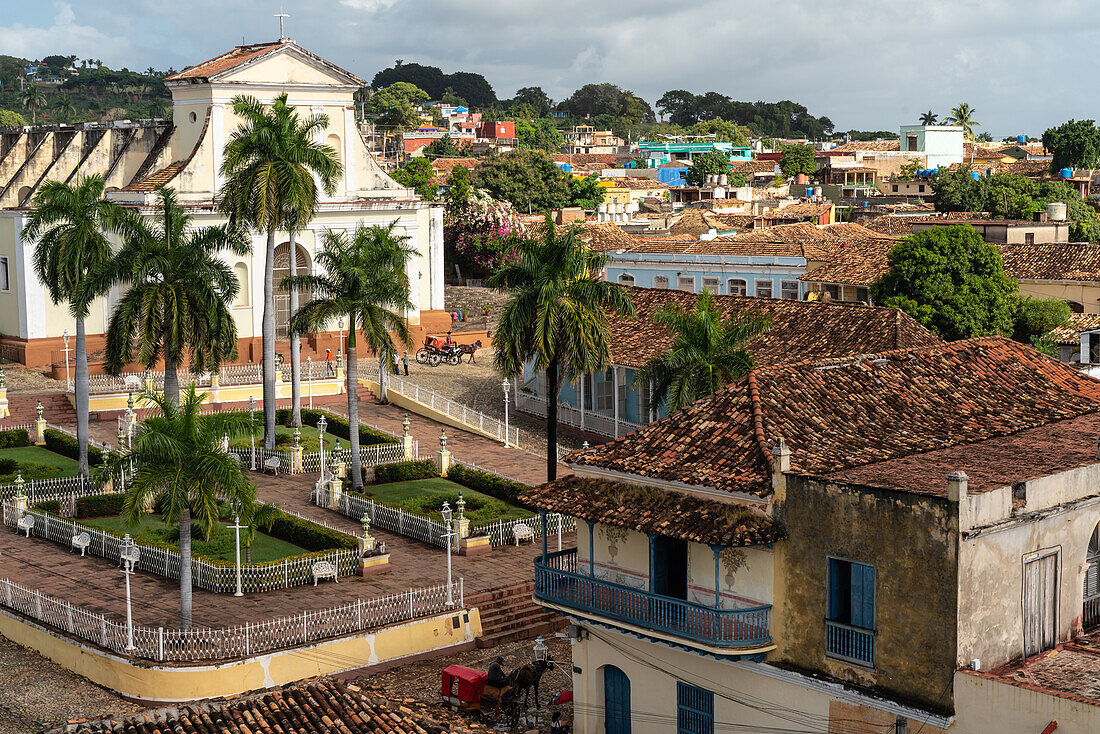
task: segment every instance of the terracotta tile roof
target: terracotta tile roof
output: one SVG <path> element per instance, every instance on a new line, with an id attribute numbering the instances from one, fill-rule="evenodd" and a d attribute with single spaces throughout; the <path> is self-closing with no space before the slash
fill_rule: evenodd
<path id="1" fill-rule="evenodd" d="M 900 151 L 900 140 L 879 140 L 875 141 L 850 141 L 828 151 L 834 153 L 855 152 L 859 151 L 868 152 L 877 152 Z"/>
<path id="2" fill-rule="evenodd" d="M 673 160 L 660 165 L 659 168 L 689 168 L 691 164 L 691 161 Z"/>
<path id="3" fill-rule="evenodd" d="M 634 190 L 661 189 L 667 189 L 672 188 L 667 184 L 654 179 L 631 177 L 619 178 L 613 179 L 615 188 L 626 188 Z"/>
<path id="4" fill-rule="evenodd" d="M 463 158 L 457 157 L 455 158 L 437 158 L 431 162 L 431 166 L 436 172 L 449 174 L 455 167 L 460 165 L 472 170 L 479 164 L 480 160 L 476 158 Z"/>
<path id="5" fill-rule="evenodd" d="M 778 171 L 778 162 L 769 160 L 753 160 L 739 163 L 732 167 L 732 174 L 751 173 L 763 173 L 770 174 Z"/>
<path id="6" fill-rule="evenodd" d="M 942 224 L 947 220 L 943 214 L 912 215 L 907 214 L 903 215 L 881 215 L 862 225 L 867 229 L 883 234 L 894 236 L 904 236 L 912 233 L 912 226 L 916 223 L 926 223 L 930 222 Z M 951 218 L 959 218 L 975 220 L 992 218 L 988 213 L 974 212 L 957 212 L 951 214 Z"/>
<path id="7" fill-rule="evenodd" d="M 834 248 L 824 256 L 827 262 L 799 276 L 799 281 L 808 282 L 867 287 L 880 278 L 888 269 L 888 253 L 897 244 L 897 240 L 884 238 L 854 242 L 842 247 Z"/>
<path id="8" fill-rule="evenodd" d="M 1095 706 L 1100 705 L 1100 640 L 1094 632 L 1080 636 L 1073 642 L 1028 658 L 1017 660 L 988 672 L 962 670 L 966 674 L 996 681 L 1032 691 Z M 1094 721 L 1095 715 L 1090 712 L 1085 715 L 1088 721 Z"/>
<path id="9" fill-rule="evenodd" d="M 712 229 L 721 229 L 716 221 L 711 219 L 714 215 L 712 211 L 701 209 L 694 208 L 683 210 L 679 217 L 669 228 L 670 235 L 691 235 L 697 237 L 708 232 Z"/>
<path id="10" fill-rule="evenodd" d="M 715 305 L 726 316 L 753 311 L 767 315 L 772 320 L 772 328 L 746 345 L 757 366 L 761 368 L 810 359 L 838 358 L 941 343 L 940 339 L 903 312 L 890 308 L 870 307 L 844 303 L 830 303 L 715 295 Z M 629 293 L 636 310 L 636 319 L 611 319 L 609 336 L 612 363 L 622 366 L 638 367 L 669 348 L 671 341 L 666 331 L 654 322 L 653 314 L 665 305 L 675 304 L 687 309 L 695 307 L 696 294 L 673 290 L 630 288 Z"/>
<path id="11" fill-rule="evenodd" d="M 172 81 L 199 78 L 207 78 L 213 75 L 235 67 L 282 47 L 295 45 L 291 43 L 271 42 L 239 46 L 228 52 L 186 69 L 174 75 L 167 77 L 164 81 Z"/>
<path id="12" fill-rule="evenodd" d="M 526 490 L 518 498 L 525 504 L 586 520 L 699 543 L 724 546 L 741 546 L 760 545 L 784 539 L 786 535 L 782 527 L 765 517 L 752 513 L 743 507 L 675 492 L 592 478 L 570 476 Z"/>
<path id="13" fill-rule="evenodd" d="M 595 154 L 591 153 L 583 154 L 551 154 L 551 158 L 557 163 L 570 163 L 576 166 L 595 166 L 607 168 L 613 167 L 617 161 L 616 155 L 612 154 Z"/>
<path id="14" fill-rule="evenodd" d="M 1066 280 L 1100 282 L 1100 244 L 1080 243 L 1050 243 L 1028 245 L 1022 244 L 998 245 L 1003 259 L 1005 272 L 1014 278 L 1028 280 Z"/>
<path id="15" fill-rule="evenodd" d="M 769 209 L 762 216 L 767 219 L 786 220 L 802 220 L 827 215 L 832 208 L 832 204 L 824 204 L 800 203 L 776 209 Z"/>
<path id="16" fill-rule="evenodd" d="M 1069 323 L 1049 331 L 1047 335 L 1060 345 L 1076 346 L 1080 344 L 1080 332 L 1100 329 L 1100 314 L 1071 314 Z"/>
<path id="17" fill-rule="evenodd" d="M 579 229 L 577 238 L 588 245 L 592 249 L 598 252 L 603 252 L 621 250 L 629 250 L 638 244 L 639 239 L 627 234 L 615 224 L 610 222 L 585 222 L 587 223 L 576 225 Z M 571 225 L 557 225 L 558 234 L 564 234 Z"/>
<path id="18" fill-rule="evenodd" d="M 349 684 L 330 678 L 319 678 L 244 697 L 214 699 L 140 712 L 127 717 L 70 723 L 52 730 L 49 734 L 104 734 L 121 732 L 147 734 L 212 734 L 218 732 L 305 734 L 327 734 L 332 731 L 353 734 L 443 731 L 452 732 L 492 732 L 492 728 L 472 722 L 458 714 L 452 714 L 436 706 L 430 707 L 403 697 L 394 699 L 375 688 Z"/>
<path id="19" fill-rule="evenodd" d="M 1041 177 L 1050 175 L 1050 160 L 1016 160 L 1009 162 L 999 160 L 982 160 L 977 158 L 971 163 L 968 159 L 962 163 L 951 164 L 950 170 L 970 169 L 984 174 L 988 170 L 998 173 L 1021 175 L 1031 177 Z"/>
<path id="20" fill-rule="evenodd" d="M 803 363 L 758 369 L 715 394 L 617 440 L 584 452 L 570 453 L 567 462 L 641 476 L 763 496 L 770 493 L 770 450 L 781 436 L 792 450 L 791 467 L 795 474 L 828 475 L 866 465 L 983 441 L 1097 412 L 1100 407 L 1100 382 L 1021 344 L 996 336 L 888 352 L 832 363 Z M 1029 452 L 1044 452 L 1046 444 L 1030 444 Z M 1095 462 L 1095 432 L 1091 432 L 1091 453 Z M 788 343 L 790 351 L 797 351 L 800 345 Z"/>
<path id="21" fill-rule="evenodd" d="M 154 191 L 159 187 L 167 184 L 187 165 L 188 161 L 184 160 L 175 162 L 147 176 L 141 180 L 126 187 L 125 190 L 130 191 Z"/>

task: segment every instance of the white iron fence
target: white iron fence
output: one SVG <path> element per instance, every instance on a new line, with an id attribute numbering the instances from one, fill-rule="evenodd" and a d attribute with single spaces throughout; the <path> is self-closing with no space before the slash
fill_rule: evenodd
<path id="1" fill-rule="evenodd" d="M 372 499 L 353 495 L 346 491 L 342 492 L 338 501 L 333 505 L 330 489 L 325 487 L 319 488 L 315 496 L 318 505 L 332 509 L 350 518 L 359 520 L 366 514 L 370 519 L 372 526 L 386 530 L 443 548 L 447 547 L 446 528 L 443 523 L 435 521 L 426 516 L 410 513 L 402 509 L 376 502 Z"/>
<path id="2" fill-rule="evenodd" d="M 542 532 L 541 520 L 537 517 L 498 521 L 472 526 L 470 532 L 471 536 L 489 536 L 491 546 L 496 547 L 513 544 L 515 540 L 515 527 L 519 524 L 525 524 L 533 533 L 535 538 L 541 538 Z M 561 538 L 563 533 L 577 530 L 575 518 L 553 513 L 547 516 L 547 532 L 550 537 L 556 536 L 558 540 L 558 550 L 561 550 L 562 543 Z"/>
<path id="3" fill-rule="evenodd" d="M 385 377 L 386 388 L 444 414 L 467 426 L 474 427 L 501 442 L 505 442 L 505 425 L 503 421 L 457 402 L 431 389 L 422 387 L 410 380 L 388 373 Z M 378 366 L 375 360 L 359 360 L 360 377 L 378 380 Z M 509 445 L 518 446 L 520 440 L 519 429 L 515 426 L 509 426 L 507 432 L 507 441 Z"/>
<path id="4" fill-rule="evenodd" d="M 319 561 L 328 561 L 336 567 L 339 576 L 351 576 L 358 568 L 358 551 L 349 549 L 316 552 L 301 556 L 266 563 L 241 565 L 242 589 L 248 592 L 259 592 L 313 583 L 312 566 Z M 122 538 L 68 519 L 35 510 L 26 510 L 20 515 L 12 502 L 3 502 L 3 523 L 14 528 L 20 518 L 28 515 L 35 519 L 31 534 L 71 548 L 73 537 L 87 532 L 91 540 L 87 550 L 91 554 L 119 562 Z M 192 586 L 218 593 L 230 593 L 236 590 L 236 569 L 234 564 L 212 562 L 193 556 L 192 561 Z M 180 571 L 180 555 L 178 551 L 137 543 L 140 552 L 136 569 L 178 580 Z"/>
<path id="5" fill-rule="evenodd" d="M 377 444 L 360 447 L 359 454 L 362 467 L 371 467 L 383 464 L 404 461 L 405 456 L 403 444 Z M 294 466 L 291 452 L 280 450 L 267 450 L 257 445 L 255 452 L 256 471 L 262 471 L 266 460 L 270 458 L 279 458 L 279 472 L 298 473 L 291 470 Z M 339 460 L 350 466 L 351 453 L 350 448 L 333 448 L 325 452 L 326 468 L 331 467 L 335 461 Z M 311 472 L 320 471 L 320 452 L 311 452 L 302 454 L 302 472 Z M 230 447 L 229 453 L 237 456 L 243 467 L 250 468 L 252 464 L 253 448 Z M 416 456 L 417 444 L 414 440 L 412 455 Z"/>
<path id="6" fill-rule="evenodd" d="M 614 415 L 594 412 L 588 409 L 582 410 L 567 403 L 558 403 L 558 423 L 610 437 L 623 436 L 645 425 L 619 417 L 617 420 Z M 546 402 L 544 397 L 536 396 L 520 390 L 516 395 L 516 409 L 545 419 L 546 411 Z"/>
<path id="7" fill-rule="evenodd" d="M 96 645 L 124 655 L 158 661 L 180 661 L 215 660 L 245 657 L 298 646 L 374 628 L 463 608 L 463 584 L 461 578 L 452 584 L 450 595 L 455 603 L 448 605 L 448 589 L 446 584 L 410 590 L 399 594 L 358 601 L 322 610 L 306 611 L 290 616 L 225 628 L 194 628 L 187 630 L 133 626 L 133 649 L 127 649 L 127 625 L 4 579 L 0 579 L 0 605 Z"/>

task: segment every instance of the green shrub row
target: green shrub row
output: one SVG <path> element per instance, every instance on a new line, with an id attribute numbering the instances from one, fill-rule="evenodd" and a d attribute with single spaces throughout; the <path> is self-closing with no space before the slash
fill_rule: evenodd
<path id="1" fill-rule="evenodd" d="M 9 429 L 0 431 L 0 449 L 18 447 L 22 447 L 31 445 L 31 441 L 28 432 L 24 429 Z"/>
<path id="2" fill-rule="evenodd" d="M 271 536 L 299 546 L 310 551 L 322 551 L 342 549 L 358 549 L 357 539 L 346 534 L 310 522 L 294 516 L 285 514 L 277 521 L 265 533 Z"/>
<path id="3" fill-rule="evenodd" d="M 300 412 L 303 424 L 315 427 L 320 417 L 324 415 L 327 423 L 326 432 L 344 439 L 350 439 L 349 423 L 346 419 L 318 409 L 302 408 Z M 360 425 L 359 430 L 360 446 L 398 443 L 397 439 L 388 434 Z M 285 426 L 290 426 L 291 409 L 286 408 L 276 410 L 276 422 Z"/>
<path id="4" fill-rule="evenodd" d="M 47 501 L 43 501 L 33 505 L 31 509 L 49 513 L 60 516 L 61 508 L 60 502 L 56 500 L 49 500 Z"/>
<path id="5" fill-rule="evenodd" d="M 506 479 L 493 474 L 466 467 L 460 464 L 453 464 L 448 471 L 448 479 L 467 488 L 477 491 L 508 503 L 529 509 L 518 500 L 519 494 L 528 489 L 527 485 Z"/>
<path id="6" fill-rule="evenodd" d="M 126 494 L 103 494 L 81 497 L 75 500 L 75 519 L 120 515 L 122 515 Z"/>
<path id="7" fill-rule="evenodd" d="M 44 434 L 47 449 L 73 459 L 79 459 L 79 447 L 76 439 L 55 429 L 45 429 Z M 102 455 L 100 449 L 89 445 L 88 452 L 89 465 L 98 467 L 102 462 Z"/>
<path id="8" fill-rule="evenodd" d="M 456 510 L 459 493 L 455 492 L 442 492 L 411 498 L 400 503 L 399 507 L 407 512 L 419 515 L 426 515 L 436 521 L 442 521 L 441 509 L 444 502 L 448 502 L 452 510 Z M 508 508 L 505 502 L 495 498 L 483 498 L 468 496 L 463 496 L 466 503 L 464 516 L 474 524 L 478 524 L 493 521 L 499 518 Z"/>
<path id="9" fill-rule="evenodd" d="M 439 472 L 434 461 L 430 459 L 413 461 L 404 461 L 378 465 L 374 467 L 375 484 L 383 484 L 440 477 Z M 364 469 L 364 482 L 365 480 L 365 467 Z"/>

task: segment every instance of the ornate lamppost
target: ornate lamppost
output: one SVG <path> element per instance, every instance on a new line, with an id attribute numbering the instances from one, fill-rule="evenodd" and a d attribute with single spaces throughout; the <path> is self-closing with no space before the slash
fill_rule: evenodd
<path id="1" fill-rule="evenodd" d="M 256 466 L 255 436 L 254 431 L 255 404 L 254 395 L 249 395 L 248 402 L 250 425 L 251 455 L 251 471 L 256 471 Z"/>
<path id="2" fill-rule="evenodd" d="M 445 536 L 447 543 L 447 606 L 454 606 L 452 580 L 452 559 L 451 559 L 453 535 L 452 526 L 452 512 L 448 502 L 444 501 L 441 512 L 446 530 Z"/>
<path id="3" fill-rule="evenodd" d="M 72 390 L 73 388 L 72 382 L 70 378 L 69 355 L 69 334 L 66 328 L 63 332 L 63 338 L 65 358 L 66 378 L 66 385 L 68 390 Z"/>
<path id="4" fill-rule="evenodd" d="M 323 481 L 325 477 L 325 433 L 327 426 L 327 422 L 322 414 L 318 420 L 316 427 L 319 433 L 320 455 L 320 473 L 321 481 Z"/>
<path id="5" fill-rule="evenodd" d="M 238 597 L 243 596 L 242 585 L 242 574 L 240 544 L 240 531 L 248 527 L 241 525 L 239 517 L 239 509 L 234 518 L 234 523 L 231 527 L 235 530 L 235 560 L 236 582 L 236 588 L 234 596 Z"/>
<path id="6" fill-rule="evenodd" d="M 510 383 L 507 378 L 503 378 L 501 383 L 504 395 L 504 447 L 508 448 L 509 442 L 509 395 Z"/>
<path id="7" fill-rule="evenodd" d="M 136 649 L 133 640 L 133 629 L 131 595 L 130 577 L 134 572 L 134 567 L 140 556 L 140 552 L 129 534 L 125 534 L 121 544 L 120 557 L 123 563 L 122 571 L 125 578 L 127 621 L 127 651 L 132 651 Z"/>

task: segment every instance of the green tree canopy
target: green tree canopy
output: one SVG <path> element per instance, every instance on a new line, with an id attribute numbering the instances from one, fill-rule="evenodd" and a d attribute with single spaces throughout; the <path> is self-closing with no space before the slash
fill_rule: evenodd
<path id="1" fill-rule="evenodd" d="M 492 156 L 481 163 L 471 174 L 472 185 L 487 192 L 493 199 L 510 202 L 519 213 L 538 212 L 564 207 L 569 200 L 569 187 L 566 175 L 547 154 L 539 151 L 517 150 L 502 155 Z"/>
<path id="2" fill-rule="evenodd" d="M 401 130 L 416 128 L 420 118 L 415 108 L 429 101 L 428 93 L 408 82 L 397 82 L 374 93 L 366 105 L 368 116 L 373 117 L 378 125 Z"/>
<path id="3" fill-rule="evenodd" d="M 413 188 L 421 198 L 431 201 L 437 199 L 438 185 L 435 179 L 435 172 L 427 157 L 415 157 L 408 160 L 403 166 L 392 173 L 392 178 L 406 187 Z"/>
<path id="4" fill-rule="evenodd" d="M 694 135 L 708 135 L 715 134 L 717 142 L 728 142 L 740 147 L 747 147 L 749 143 L 746 135 L 748 129 L 726 120 L 717 118 L 698 122 L 691 127 L 688 132 Z"/>
<path id="5" fill-rule="evenodd" d="M 4 109 L 0 109 L 0 127 L 19 127 L 27 125 L 27 121 L 25 119 L 20 113 Z"/>
<path id="6" fill-rule="evenodd" d="M 670 410 L 678 410 L 694 401 L 713 394 L 727 384 L 747 374 L 754 366 L 752 355 L 744 348 L 747 343 L 770 327 L 770 319 L 755 312 L 726 317 L 717 308 L 712 294 L 705 290 L 698 295 L 693 309 L 686 309 L 676 304 L 668 304 L 653 314 L 653 322 L 664 329 L 671 338 L 669 350 L 650 359 L 636 374 L 634 385 L 653 385 L 652 401 L 656 404 L 667 403 Z"/>
<path id="7" fill-rule="evenodd" d="M 728 174 L 730 169 L 728 157 L 725 153 L 717 150 L 712 150 L 694 157 L 691 165 L 686 172 L 686 182 L 692 186 L 700 186 L 704 184 L 708 175 L 715 175 Z"/>
<path id="8" fill-rule="evenodd" d="M 534 86 L 532 87 L 525 87 L 517 90 L 515 97 L 511 101 L 511 107 L 526 106 L 535 117 L 549 117 L 553 104 L 553 102 L 542 89 L 542 87 Z"/>
<path id="9" fill-rule="evenodd" d="M 382 89 L 397 83 L 408 83 L 421 89 L 432 99 L 441 99 L 448 90 L 456 97 L 466 100 L 472 107 L 488 107 L 496 102 L 496 95 L 492 87 L 481 74 L 460 71 L 445 75 L 438 67 L 421 65 L 416 63 L 398 63 L 391 67 L 378 72 L 370 85 L 375 89 Z"/>
<path id="10" fill-rule="evenodd" d="M 563 136 L 550 119 L 545 118 L 525 119 L 517 117 L 514 121 L 517 144 L 520 148 L 550 152 L 558 152 L 563 144 Z"/>
<path id="11" fill-rule="evenodd" d="M 1091 119 L 1077 121 L 1072 119 L 1059 126 L 1047 129 L 1042 136 L 1042 143 L 1052 154 L 1051 171 L 1055 172 L 1063 168 L 1073 168 L 1093 169 L 1097 167 L 1097 162 L 1100 157 L 1100 130 Z"/>
<path id="12" fill-rule="evenodd" d="M 628 90 L 624 90 L 613 84 L 603 83 L 599 84 L 585 84 L 561 104 L 573 117 L 594 117 L 603 115 L 623 118 L 631 124 L 655 120 L 653 112 L 649 104 Z"/>
<path id="13" fill-rule="evenodd" d="M 815 117 L 809 114 L 806 106 L 787 100 L 776 102 L 745 102 L 733 100 L 727 96 L 713 91 L 700 95 L 684 90 L 672 90 L 665 93 L 657 102 L 657 108 L 669 116 L 669 120 L 675 124 L 688 127 L 699 121 L 718 118 L 751 128 L 754 134 L 763 136 L 820 138 L 833 132 L 834 125 L 828 117 Z"/>
<path id="14" fill-rule="evenodd" d="M 569 199 L 568 205 L 572 207 L 578 207 L 588 210 L 597 208 L 604 200 L 607 189 L 598 185 L 599 179 L 596 173 L 582 178 L 568 177 Z"/>
<path id="15" fill-rule="evenodd" d="M 813 147 L 807 145 L 798 144 L 789 146 L 784 149 L 780 163 L 781 170 L 785 176 L 790 177 L 800 174 L 813 175 L 816 171 L 816 164 Z"/>
<path id="16" fill-rule="evenodd" d="M 1013 326 L 1015 281 L 1005 275 L 1000 254 L 995 246 L 984 242 L 976 230 L 967 224 L 931 228 L 906 238 L 891 250 L 888 257 L 889 271 L 872 286 L 872 296 L 879 305 L 901 308 L 946 340 L 951 340 L 1010 332 Z"/>
<path id="17" fill-rule="evenodd" d="M 1015 299 L 1013 338 L 1024 343 L 1031 343 L 1034 337 L 1041 336 L 1056 328 L 1064 325 L 1070 321 L 1071 311 L 1067 303 L 1059 299 L 1053 298 L 1038 299 L 1029 296 L 1019 297 Z"/>

